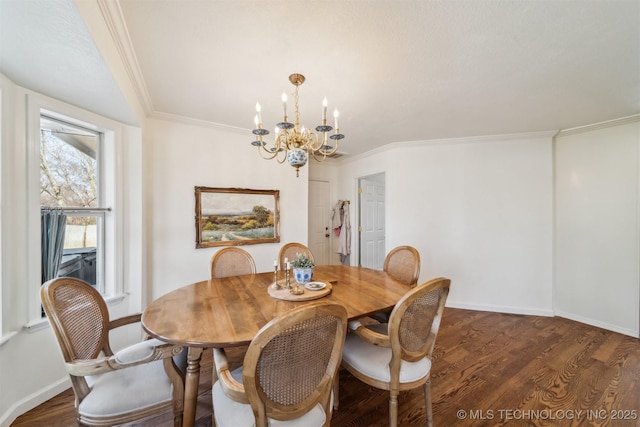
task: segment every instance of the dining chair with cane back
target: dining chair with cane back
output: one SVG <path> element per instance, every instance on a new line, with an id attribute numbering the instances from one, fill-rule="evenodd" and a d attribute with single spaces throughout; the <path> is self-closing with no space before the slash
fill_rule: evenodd
<path id="1" fill-rule="evenodd" d="M 347 313 L 344 307 L 336 303 L 318 302 L 299 307 L 273 319 L 262 328 L 250 344 L 244 358 L 243 366 L 231 372 L 223 349 L 214 349 L 214 359 L 219 379 L 213 386 L 212 393 L 215 424 L 219 427 L 257 426 L 278 425 L 309 427 L 330 425 L 332 410 L 332 388 L 339 366 L 347 328 Z"/>
<path id="2" fill-rule="evenodd" d="M 424 388 L 427 422 L 428 426 L 433 426 L 430 383 L 433 349 L 450 286 L 450 280 L 445 278 L 437 278 L 411 289 L 398 301 L 393 310 L 388 324 L 373 324 L 365 326 L 358 321 L 349 321 L 349 333 L 346 339 L 343 354 L 342 366 L 357 378 L 369 385 L 380 389 L 389 390 L 389 425 L 393 427 L 397 426 L 398 409 L 398 396 L 401 391 L 413 389 L 420 386 Z"/>
<path id="3" fill-rule="evenodd" d="M 420 254 L 413 246 L 397 246 L 389 252 L 385 258 L 383 266 L 383 270 L 396 278 L 402 282 L 412 287 L 416 285 L 418 281 L 420 273 Z"/>
<path id="4" fill-rule="evenodd" d="M 279 252 L 279 264 L 281 269 L 285 269 L 285 263 L 284 261 L 286 257 L 290 261 L 296 259 L 298 253 L 304 254 L 313 261 L 315 261 L 312 253 L 310 249 L 305 245 L 301 243 L 295 242 L 291 242 L 282 246 Z"/>
<path id="5" fill-rule="evenodd" d="M 246 251 L 240 248 L 234 247 L 224 247 L 212 256 L 210 264 L 211 278 L 220 278 L 248 274 L 256 274 L 256 268 L 255 263 L 251 255 Z"/>
<path id="6" fill-rule="evenodd" d="M 418 281 L 420 273 L 420 253 L 412 246 L 402 245 L 394 248 L 386 255 L 383 266 L 383 271 L 387 272 L 403 283 L 412 287 L 416 285 Z M 391 310 L 375 313 L 370 316 L 382 323 L 388 323 Z"/>
<path id="7" fill-rule="evenodd" d="M 119 327 L 139 322 L 142 315 L 138 314 L 110 320 L 107 306 L 101 294 L 89 284 L 76 278 L 62 277 L 47 281 L 41 288 L 42 305 L 60 346 L 74 392 L 78 423 L 91 426 L 108 426 L 130 422 L 172 411 L 175 425 L 181 426 L 184 394 L 184 374 L 186 367 L 186 352 L 183 347 L 165 343 L 157 339 L 148 339 L 120 350 L 114 353 L 109 342 L 109 332 Z"/>

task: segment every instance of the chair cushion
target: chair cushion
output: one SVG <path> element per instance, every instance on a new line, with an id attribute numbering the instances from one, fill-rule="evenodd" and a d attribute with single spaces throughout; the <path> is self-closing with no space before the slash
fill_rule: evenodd
<path id="1" fill-rule="evenodd" d="M 165 372 L 162 360 L 151 362 L 94 376 L 85 377 L 92 390 L 80 404 L 77 411 L 83 415 L 93 417 L 100 417 L 126 413 L 165 402 L 170 402 L 172 398 L 172 387 L 169 379 Z M 147 340 L 118 352 L 119 358 L 124 361 L 138 360 L 149 352 L 149 345 L 158 345 L 162 342 L 153 343 L 154 340 Z"/>
<path id="2" fill-rule="evenodd" d="M 132 363 L 143 360 L 145 358 L 150 356 L 153 352 L 154 347 L 167 344 L 157 339 L 150 339 L 135 344 L 125 348 L 115 353 L 116 362 L 123 364 Z"/>
<path id="3" fill-rule="evenodd" d="M 148 339 L 125 348 L 115 353 L 116 360 L 120 363 L 123 364 L 131 363 L 142 360 L 153 353 L 153 348 L 156 347 L 168 344 L 165 342 L 155 338 L 151 339 Z M 185 347 L 181 353 L 173 357 L 174 362 L 178 368 L 182 373 L 186 373 L 187 359 L 187 353 L 188 349 Z"/>
<path id="4" fill-rule="evenodd" d="M 225 394 L 217 380 L 212 389 L 213 406 L 216 426 L 221 427 L 234 427 L 255 426 L 255 419 L 250 404 L 239 403 L 231 399 Z M 306 427 L 323 426 L 327 418 L 321 405 L 317 404 L 313 409 L 299 418 L 294 420 L 284 421 L 269 419 L 269 427 Z M 240 381 L 242 380 L 242 368 L 238 368 L 231 373 L 234 378 Z"/>
<path id="5" fill-rule="evenodd" d="M 392 353 L 391 348 L 382 347 L 371 344 L 365 341 L 353 333 L 349 333 L 346 338 L 343 353 L 343 360 L 355 369 L 365 375 L 376 380 L 386 382 L 390 382 L 390 373 L 389 364 Z M 402 361 L 400 371 L 400 383 L 412 382 L 423 378 L 430 373 L 431 361 L 426 357 L 416 362 Z M 382 332 L 381 329 L 376 332 Z"/>

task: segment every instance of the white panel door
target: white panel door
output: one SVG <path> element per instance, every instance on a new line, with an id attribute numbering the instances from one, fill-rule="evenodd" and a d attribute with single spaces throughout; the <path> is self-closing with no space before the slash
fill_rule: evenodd
<path id="1" fill-rule="evenodd" d="M 360 236 L 360 265 L 364 267 L 376 269 L 383 269 L 385 254 L 385 187 L 384 178 L 382 175 L 382 179 L 370 179 L 366 178 L 360 179 L 360 225 L 361 229 Z"/>
<path id="2" fill-rule="evenodd" d="M 308 246 L 315 258 L 316 264 L 321 265 L 330 264 L 330 213 L 331 209 L 330 204 L 330 187 L 329 182 L 323 181 L 309 181 L 309 217 L 308 240 Z"/>

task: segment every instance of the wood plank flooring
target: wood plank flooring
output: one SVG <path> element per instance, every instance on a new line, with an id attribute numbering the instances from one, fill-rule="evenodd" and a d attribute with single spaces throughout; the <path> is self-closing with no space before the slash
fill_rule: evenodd
<path id="1" fill-rule="evenodd" d="M 436 344 L 432 374 L 432 391 L 435 426 L 587 426 L 640 427 L 640 340 L 565 319 L 483 312 L 446 308 Z M 333 415 L 331 426 L 349 427 L 388 426 L 388 394 L 365 385 L 342 369 L 340 388 L 340 409 Z M 72 391 L 68 390 L 21 416 L 11 425 L 16 427 L 35 426 L 60 427 L 76 425 Z M 425 426 L 424 396 L 420 388 L 399 395 L 399 426 Z M 197 417 L 197 427 L 211 426 L 211 352 L 204 352 Z M 135 425 L 143 427 L 172 426 L 171 416 L 152 419 Z M 232 354 L 237 363 L 241 362 L 242 352 L 238 351 Z"/>

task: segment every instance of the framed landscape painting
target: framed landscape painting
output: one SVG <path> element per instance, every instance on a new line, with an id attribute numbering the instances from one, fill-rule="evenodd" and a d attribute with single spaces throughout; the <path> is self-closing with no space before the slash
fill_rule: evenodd
<path id="1" fill-rule="evenodd" d="M 217 246 L 229 246 L 253 244 L 279 242 L 279 190 L 259 190 L 232 188 L 216 188 L 195 186 L 195 212 L 196 248 L 203 248 Z"/>

